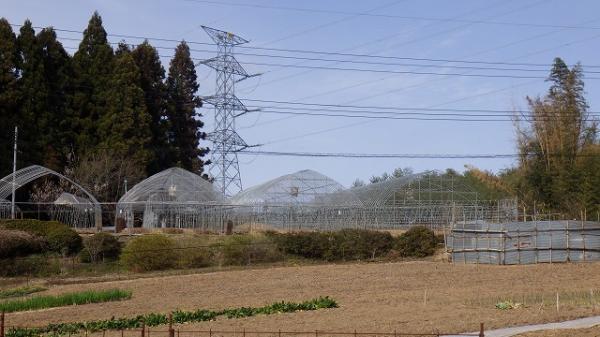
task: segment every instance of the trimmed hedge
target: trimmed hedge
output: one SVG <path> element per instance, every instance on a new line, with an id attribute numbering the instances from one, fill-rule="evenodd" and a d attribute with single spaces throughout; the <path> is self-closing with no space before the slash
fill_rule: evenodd
<path id="1" fill-rule="evenodd" d="M 175 241 L 167 236 L 160 234 L 151 234 L 135 238 L 128 243 L 123 250 L 120 259 L 124 266 L 130 270 L 135 272 L 139 272 L 168 269 L 173 268 L 177 265 L 179 254 Z"/>
<path id="2" fill-rule="evenodd" d="M 31 219 L 25 219 L 21 220 L 0 220 L 0 227 L 9 230 L 16 230 L 23 231 L 42 238 L 47 242 L 47 250 L 64 255 L 70 255 L 78 253 L 82 247 L 82 240 L 78 233 L 66 225 L 56 221 L 43 221 Z"/>

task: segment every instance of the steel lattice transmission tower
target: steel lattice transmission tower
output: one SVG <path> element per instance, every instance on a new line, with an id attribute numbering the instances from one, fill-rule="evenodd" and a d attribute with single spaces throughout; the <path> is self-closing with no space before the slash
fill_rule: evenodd
<path id="1" fill-rule="evenodd" d="M 243 80 L 258 75 L 249 75 L 233 56 L 233 47 L 249 42 L 234 34 L 208 27 L 201 26 L 217 45 L 218 51 L 217 56 L 199 63 L 210 67 L 216 70 L 216 95 L 203 97 L 203 101 L 214 106 L 215 110 L 214 123 L 214 131 L 208 134 L 208 138 L 213 144 L 211 151 L 211 166 L 209 170 L 224 197 L 229 197 L 242 190 L 242 184 L 237 153 L 242 150 L 251 147 L 236 133 L 235 118 L 251 111 L 235 96 L 235 84 Z"/>

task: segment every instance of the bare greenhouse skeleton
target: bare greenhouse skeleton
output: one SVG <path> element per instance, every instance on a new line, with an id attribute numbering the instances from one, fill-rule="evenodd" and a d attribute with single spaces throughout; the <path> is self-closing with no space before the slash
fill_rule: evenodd
<path id="1" fill-rule="evenodd" d="M 214 185 L 197 175 L 180 168 L 170 168 L 143 180 L 122 196 L 118 203 L 98 203 L 92 195 L 80 187 L 81 196 L 65 194 L 52 204 L 18 202 L 23 217 L 37 218 L 46 212 L 75 228 L 88 228 L 102 220 L 105 229 L 110 230 L 109 226 L 120 223 L 125 227 L 197 229 L 208 232 L 224 232 L 228 221 L 237 226 L 260 226 L 277 230 L 335 230 L 344 228 L 391 229 L 404 229 L 416 225 L 424 225 L 437 229 L 445 228 L 453 222 L 494 221 L 511 221 L 517 218 L 516 200 L 485 201 L 469 186 L 457 179 L 428 172 L 389 179 L 381 182 L 348 189 L 331 178 L 313 170 L 304 170 L 282 176 L 247 189 L 228 199 L 224 199 Z M 51 171 L 37 167 L 24 169 L 19 174 L 19 187 Z M 9 191 L 1 196 L 10 196 L 12 175 L 0 180 L 0 191 Z"/>

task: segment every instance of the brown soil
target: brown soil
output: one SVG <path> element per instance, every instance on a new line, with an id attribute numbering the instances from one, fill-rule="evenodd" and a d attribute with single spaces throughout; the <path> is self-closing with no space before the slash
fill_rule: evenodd
<path id="1" fill-rule="evenodd" d="M 600 314 L 600 309 L 584 299 L 562 302 L 558 313 L 551 300 L 556 292 L 563 293 L 599 291 L 600 279 L 600 263 L 511 266 L 456 265 L 447 263 L 418 261 L 395 263 L 376 263 L 283 267 L 264 269 L 227 271 L 200 274 L 157 277 L 99 283 L 60 285 L 54 286 L 46 293 L 59 293 L 88 289 L 120 288 L 133 290 L 133 299 L 126 301 L 68 307 L 7 315 L 7 324 L 24 326 L 43 325 L 52 322 L 65 322 L 104 319 L 180 309 L 188 310 L 200 308 L 221 309 L 226 307 L 259 306 L 278 301 L 302 301 L 321 296 L 331 296 L 340 303 L 341 308 L 229 320 L 221 318 L 216 321 L 184 326 L 188 329 L 223 329 L 298 330 L 357 331 L 452 332 L 476 331 L 482 321 L 488 329 L 508 326 L 559 321 Z M 494 304 L 501 298 L 520 298 L 524 298 L 524 307 L 511 310 L 497 310 Z M 546 295 L 545 306 L 527 302 L 532 295 Z"/>

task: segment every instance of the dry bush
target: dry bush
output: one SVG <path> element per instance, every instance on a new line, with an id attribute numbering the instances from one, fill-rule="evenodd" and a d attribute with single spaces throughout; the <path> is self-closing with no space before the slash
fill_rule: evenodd
<path id="1" fill-rule="evenodd" d="M 101 232 L 85 238 L 83 242 L 84 248 L 80 254 L 80 258 L 82 262 L 91 262 L 95 263 L 107 260 L 116 260 L 119 256 L 121 252 L 121 244 L 116 237 L 108 233 Z"/>
<path id="2" fill-rule="evenodd" d="M 193 235 L 184 235 L 176 238 L 176 244 L 179 249 L 178 267 L 183 268 L 200 268 L 209 266 L 214 264 L 214 258 L 213 251 L 210 249 L 209 244 L 210 239 L 205 236 Z"/>
<path id="3" fill-rule="evenodd" d="M 178 253 L 176 250 L 176 244 L 174 240 L 164 235 L 155 234 L 148 235 L 137 237 L 128 242 L 121 254 L 121 261 L 130 271 L 138 272 L 169 269 L 175 267 L 178 261 Z"/>
<path id="4" fill-rule="evenodd" d="M 0 228 L 24 231 L 36 236 L 43 238 L 47 243 L 48 250 L 65 255 L 70 255 L 78 253 L 82 247 L 82 240 L 78 233 L 66 225 L 56 221 L 43 221 L 31 219 L 24 219 L 20 220 L 0 220 Z"/>
<path id="5" fill-rule="evenodd" d="M 6 230 L 0 229 L 0 259 L 19 257 L 40 253 L 45 249 L 46 245 L 45 241 L 39 237 L 24 231 L 16 230 Z"/>
<path id="6" fill-rule="evenodd" d="M 178 228 L 161 228 L 161 230 L 160 231 L 165 234 L 184 234 L 184 229 Z"/>

